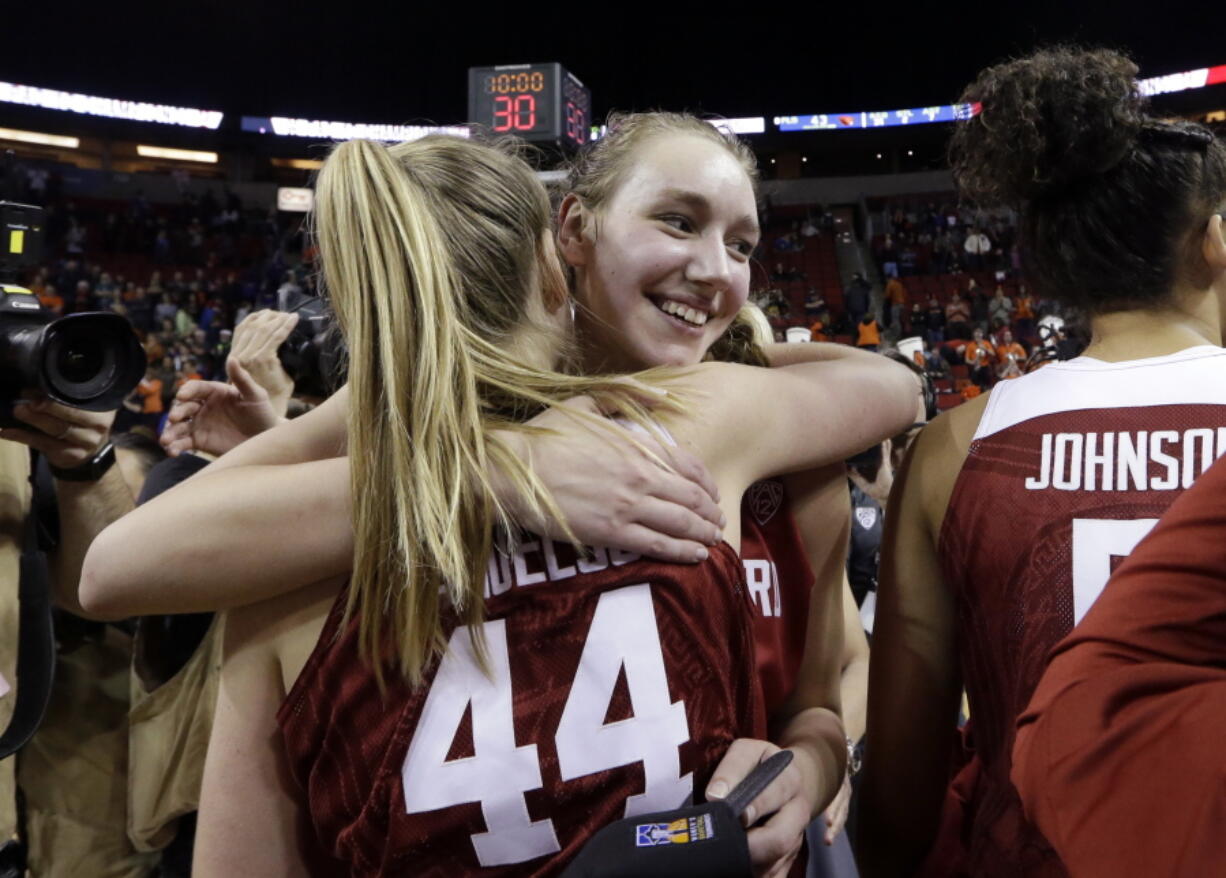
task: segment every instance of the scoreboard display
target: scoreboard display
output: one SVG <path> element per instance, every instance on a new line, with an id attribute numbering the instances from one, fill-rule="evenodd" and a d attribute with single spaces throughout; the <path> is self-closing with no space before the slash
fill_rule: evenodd
<path id="1" fill-rule="evenodd" d="M 575 149 L 586 142 L 591 120 L 591 94 L 576 77 L 555 63 L 521 64 L 469 69 L 469 121 L 498 134 L 513 134 L 530 141 L 556 142 Z"/>

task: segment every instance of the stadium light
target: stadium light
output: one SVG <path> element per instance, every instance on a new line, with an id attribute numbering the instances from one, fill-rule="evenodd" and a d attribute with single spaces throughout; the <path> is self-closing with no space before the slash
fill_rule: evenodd
<path id="1" fill-rule="evenodd" d="M 78 138 L 74 137 L 2 128 L 0 128 L 0 139 L 4 140 L 73 149 L 79 148 L 80 142 Z"/>
<path id="2" fill-rule="evenodd" d="M 0 102 L 37 107 L 44 109 L 134 121 L 204 128 L 216 130 L 224 117 L 222 112 L 122 100 L 54 90 L 0 81 Z"/>
<path id="3" fill-rule="evenodd" d="M 199 151 L 142 145 L 137 145 L 137 154 L 143 157 L 216 164 L 218 160 L 218 154 L 214 152 Z"/>
<path id="4" fill-rule="evenodd" d="M 740 135 L 765 133 L 765 117 L 743 117 L 726 119 L 718 118 L 708 119 L 707 121 L 718 129 L 730 133 Z"/>
<path id="5" fill-rule="evenodd" d="M 982 109 L 978 104 L 951 104 L 926 107 L 894 110 L 807 114 L 773 117 L 774 124 L 781 132 L 827 130 L 847 130 L 901 126 L 957 121 L 971 118 Z M 1147 97 L 1201 88 L 1226 82 L 1226 64 L 1211 67 L 1137 80 L 1138 91 Z"/>
<path id="6" fill-rule="evenodd" d="M 321 169 L 323 164 L 322 160 L 312 159 L 286 158 L 271 158 L 271 164 L 277 167 L 288 168 L 299 170 L 315 171 Z"/>
<path id="7" fill-rule="evenodd" d="M 261 134 L 273 134 L 281 136 L 306 137 L 324 140 L 341 141 L 356 139 L 365 139 L 389 142 L 409 142 L 431 134 L 443 134 L 465 138 L 470 137 L 470 130 L 465 126 L 398 125 L 377 123 L 358 123 L 301 119 L 282 117 L 262 117 L 242 116 L 241 121 L 241 130 Z"/>

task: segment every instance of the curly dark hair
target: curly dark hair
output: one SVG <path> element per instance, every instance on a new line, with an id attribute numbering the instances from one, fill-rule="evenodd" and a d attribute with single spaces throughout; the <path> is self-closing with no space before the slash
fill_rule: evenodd
<path id="1" fill-rule="evenodd" d="M 1092 314 L 1156 306 L 1168 299 L 1176 281 L 1196 262 L 1193 256 L 1204 223 L 1226 200 L 1226 148 L 1207 128 L 1193 123 L 1164 121 L 1150 115 L 1136 82 L 1137 65 L 1116 51 L 1055 47 L 984 70 L 964 92 L 961 101 L 980 106 L 975 117 L 957 126 L 950 147 L 950 160 L 959 189 L 965 198 L 984 205 L 1009 205 L 1019 210 L 1023 264 L 1028 278 L 1044 295 Z"/>

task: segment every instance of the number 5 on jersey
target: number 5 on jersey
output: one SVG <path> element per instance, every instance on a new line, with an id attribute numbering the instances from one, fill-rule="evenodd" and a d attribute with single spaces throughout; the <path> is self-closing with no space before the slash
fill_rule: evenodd
<path id="1" fill-rule="evenodd" d="M 1102 592 L 1111 576 L 1111 556 L 1127 556 L 1149 532 L 1159 519 L 1153 518 L 1124 520 L 1106 519 L 1076 519 L 1072 520 L 1072 578 L 1074 598 L 1074 627 L 1078 624 Z"/>
<path id="2" fill-rule="evenodd" d="M 475 854 L 483 867 L 518 863 L 561 850 L 551 819 L 531 821 L 523 793 L 543 786 L 536 744 L 516 746 L 510 662 L 505 619 L 483 624 L 490 675 L 486 676 L 477 662 L 469 629 L 462 627 L 454 631 L 425 702 L 402 769 L 406 813 L 420 813 L 472 802 L 480 802 L 487 832 L 472 835 Z M 692 775 L 681 776 L 678 746 L 690 740 L 684 702 L 671 703 L 650 586 L 642 583 L 601 594 L 554 740 L 563 781 L 639 762 L 644 766 L 645 792 L 627 799 L 625 816 L 679 807 L 692 791 Z M 623 668 L 633 710 L 632 718 L 606 724 L 604 720 Z M 473 757 L 446 761 L 469 704 L 474 748 Z"/>

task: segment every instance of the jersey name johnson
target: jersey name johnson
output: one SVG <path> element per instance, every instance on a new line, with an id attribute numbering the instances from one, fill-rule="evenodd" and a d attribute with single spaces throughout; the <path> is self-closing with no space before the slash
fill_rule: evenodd
<path id="1" fill-rule="evenodd" d="M 1186 489 L 1226 451 L 1226 427 L 1201 427 L 1181 431 L 1165 430 L 1126 432 L 1077 432 L 1043 433 L 1040 442 L 1040 460 L 1038 476 L 1029 476 L 1024 483 L 1027 490 L 1108 491 L 1154 491 Z"/>
<path id="2" fill-rule="evenodd" d="M 960 656 L 973 724 L 976 757 L 983 766 L 972 807 L 971 874 L 1062 875 L 1063 869 L 1041 836 L 1025 822 L 1009 773 L 1015 721 L 1037 684 L 1050 649 L 1073 629 L 1106 586 L 1111 574 L 1179 494 L 1226 450 L 1226 358 L 1220 348 L 1197 348 L 1169 357 L 1115 364 L 1082 359 L 1057 364 L 994 388 L 952 493 L 941 530 L 939 551 L 944 579 L 956 597 Z"/>

